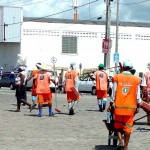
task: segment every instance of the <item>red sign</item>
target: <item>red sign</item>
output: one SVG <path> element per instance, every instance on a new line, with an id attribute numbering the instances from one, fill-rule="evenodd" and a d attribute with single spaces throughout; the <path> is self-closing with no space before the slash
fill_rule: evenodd
<path id="1" fill-rule="evenodd" d="M 110 49 L 110 39 L 103 39 L 102 44 L 102 53 L 108 53 Z"/>

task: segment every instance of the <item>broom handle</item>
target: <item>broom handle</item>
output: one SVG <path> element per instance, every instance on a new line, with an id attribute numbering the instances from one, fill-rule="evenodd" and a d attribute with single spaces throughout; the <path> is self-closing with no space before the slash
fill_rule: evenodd
<path id="1" fill-rule="evenodd" d="M 55 99 L 56 109 L 57 107 L 57 101 L 56 88 L 56 77 L 55 68 L 55 64 L 53 62 L 54 69 L 54 73 L 55 85 Z"/>

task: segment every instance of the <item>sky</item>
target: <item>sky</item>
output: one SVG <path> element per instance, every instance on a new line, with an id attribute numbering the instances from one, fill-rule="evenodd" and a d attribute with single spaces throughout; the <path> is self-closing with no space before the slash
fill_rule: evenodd
<path id="1" fill-rule="evenodd" d="M 73 1 L 75 0 L 0 0 L 0 5 L 22 7 L 23 9 L 23 16 L 26 17 L 47 17 L 52 18 L 69 19 L 73 19 L 74 10 L 73 7 Z M 119 0 L 119 20 L 123 22 L 141 22 L 150 23 L 150 0 Z M 97 18 L 102 17 L 102 21 L 106 21 L 106 3 L 102 0 L 77 0 L 77 4 L 78 8 L 77 7 L 78 15 L 78 20 L 97 20 Z M 110 5 L 111 11 L 111 20 L 114 21 L 116 20 L 117 0 L 113 0 Z"/>

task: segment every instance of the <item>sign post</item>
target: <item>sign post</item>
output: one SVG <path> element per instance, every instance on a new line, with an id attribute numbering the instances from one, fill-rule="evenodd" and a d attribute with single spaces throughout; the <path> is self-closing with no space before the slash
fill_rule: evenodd
<path id="1" fill-rule="evenodd" d="M 79 67 L 80 71 L 80 75 L 81 75 L 82 65 L 80 62 Z"/>

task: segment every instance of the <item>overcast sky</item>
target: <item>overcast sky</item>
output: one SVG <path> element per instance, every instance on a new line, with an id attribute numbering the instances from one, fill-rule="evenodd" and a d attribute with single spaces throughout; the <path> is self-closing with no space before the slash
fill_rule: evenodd
<path id="1" fill-rule="evenodd" d="M 73 6 L 73 1 L 75 0 L 0 0 L 0 5 L 23 7 L 23 13 L 24 17 L 47 17 L 54 18 L 69 19 L 73 19 L 73 14 L 74 10 L 72 6 Z M 131 22 L 149 22 L 150 24 L 150 0 L 119 0 L 120 16 L 120 21 Z M 106 8 L 106 3 L 102 0 L 77 0 L 78 2 L 78 19 L 83 20 L 97 20 L 98 17 L 102 16 L 102 20 L 105 20 Z M 113 2 L 111 2 L 111 20 L 115 21 L 116 20 L 116 16 L 117 0 L 113 0 Z"/>

